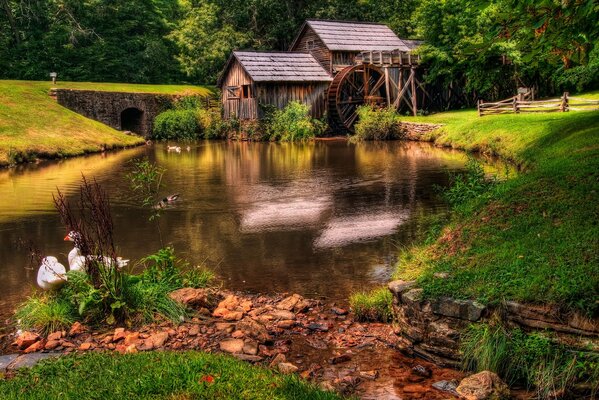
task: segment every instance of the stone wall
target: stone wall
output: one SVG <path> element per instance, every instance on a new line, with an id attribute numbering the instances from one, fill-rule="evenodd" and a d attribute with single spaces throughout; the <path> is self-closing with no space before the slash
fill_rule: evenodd
<path id="1" fill-rule="evenodd" d="M 418 141 L 423 140 L 423 136 L 443 126 L 442 124 L 423 123 L 403 122 L 401 124 L 406 134 L 405 138 L 408 140 L 413 140 Z"/>
<path id="2" fill-rule="evenodd" d="M 571 347 L 579 347 L 588 351 L 599 352 L 599 319 L 592 320 L 575 313 L 564 315 L 553 307 L 523 304 L 511 301 L 506 302 L 500 307 L 493 309 L 471 300 L 458 300 L 450 298 L 441 298 L 430 301 L 423 299 L 423 291 L 415 286 L 415 281 L 398 281 L 390 282 L 389 289 L 393 295 L 393 310 L 399 326 L 398 334 L 402 336 L 408 351 L 439 365 L 457 367 L 460 363 L 460 332 L 470 324 L 484 320 L 497 312 L 506 323 L 528 330 L 550 330 L 554 332 L 557 340 L 562 341 Z"/>
<path id="3" fill-rule="evenodd" d="M 103 123 L 118 130 L 128 130 L 147 137 L 151 135 L 153 122 L 156 116 L 161 112 L 168 109 L 177 96 L 145 93 L 134 93 L 63 89 L 57 89 L 53 92 L 59 104 L 86 117 Z"/>

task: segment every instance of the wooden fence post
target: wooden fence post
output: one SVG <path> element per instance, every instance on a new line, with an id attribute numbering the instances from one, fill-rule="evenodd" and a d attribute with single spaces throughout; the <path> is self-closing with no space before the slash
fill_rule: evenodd
<path id="1" fill-rule="evenodd" d="M 479 117 L 482 117 L 482 113 L 481 109 L 482 101 L 483 103 L 482 99 L 478 99 L 477 108 Z"/>
<path id="2" fill-rule="evenodd" d="M 560 110 L 561 112 L 565 112 L 569 111 L 569 102 L 568 98 L 569 94 L 568 92 L 564 92 L 560 106 Z"/>
<path id="3" fill-rule="evenodd" d="M 513 112 L 515 113 L 519 113 L 518 104 L 517 96 L 514 96 L 513 101 Z"/>

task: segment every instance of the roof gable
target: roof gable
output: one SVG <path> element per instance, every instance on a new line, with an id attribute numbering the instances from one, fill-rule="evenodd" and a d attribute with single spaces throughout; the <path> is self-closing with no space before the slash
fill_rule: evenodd
<path id="1" fill-rule="evenodd" d="M 333 79 L 311 54 L 295 52 L 273 52 L 251 51 L 234 51 L 226 65 L 220 80 L 219 81 L 219 87 L 233 60 L 237 60 L 248 75 L 256 82 L 279 82 L 283 81 L 292 82 L 329 82 Z"/>
<path id="2" fill-rule="evenodd" d="M 304 33 L 306 29 L 311 28 L 330 51 L 348 51 L 393 50 L 409 51 L 411 48 L 401 39 L 387 26 L 383 24 L 360 22 L 340 21 L 318 20 L 307 20 L 304 24 L 297 38 L 293 43 L 291 49 L 297 43 L 299 39 Z"/>

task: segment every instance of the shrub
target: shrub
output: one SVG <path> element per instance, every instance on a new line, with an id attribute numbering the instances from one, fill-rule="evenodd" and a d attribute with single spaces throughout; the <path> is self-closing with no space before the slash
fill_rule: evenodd
<path id="1" fill-rule="evenodd" d="M 358 117 L 358 121 L 355 125 L 355 134 L 351 137 L 352 141 L 371 140 L 391 140 L 403 138 L 405 134 L 398 115 L 392 108 L 376 108 L 372 106 L 365 105 L 357 108 Z"/>
<path id="2" fill-rule="evenodd" d="M 265 123 L 268 136 L 270 140 L 291 141 L 303 141 L 312 139 L 316 136 L 324 132 L 325 128 L 323 123 L 317 120 L 311 118 L 309 114 L 310 110 L 309 106 L 299 102 L 293 101 L 288 104 L 283 110 L 275 110 Z"/>
<path id="3" fill-rule="evenodd" d="M 196 117 L 196 111 L 192 109 L 175 109 L 165 111 L 159 114 L 154 121 L 153 132 L 153 138 L 160 140 L 166 140 L 185 139 L 190 140 L 199 138 L 199 128 L 198 121 Z"/>
<path id="4" fill-rule="evenodd" d="M 230 134 L 239 131 L 239 121 L 234 118 L 226 121 L 221 118 L 221 109 L 198 109 L 196 112 L 196 117 L 200 132 L 202 137 L 206 139 L 212 139 L 225 138 Z"/>
<path id="5" fill-rule="evenodd" d="M 366 292 L 361 292 L 350 295 L 350 305 L 358 320 L 363 321 L 370 321 L 389 322 L 392 318 L 392 293 L 386 288 L 381 288 Z"/>
<path id="6" fill-rule="evenodd" d="M 45 335 L 60 330 L 68 329 L 77 319 L 76 309 L 73 307 L 72 303 L 60 297 L 56 297 L 51 293 L 46 292 L 31 297 L 18 307 L 14 316 L 17 321 L 20 328 L 30 330 L 39 330 L 41 334 Z"/>
<path id="7" fill-rule="evenodd" d="M 487 179 L 482 164 L 472 157 L 469 157 L 466 165 L 466 169 L 465 173 L 459 174 L 450 174 L 450 186 L 445 189 L 439 189 L 445 199 L 454 207 L 462 205 L 473 199 L 477 198 L 486 193 L 498 183 L 496 178 Z"/>

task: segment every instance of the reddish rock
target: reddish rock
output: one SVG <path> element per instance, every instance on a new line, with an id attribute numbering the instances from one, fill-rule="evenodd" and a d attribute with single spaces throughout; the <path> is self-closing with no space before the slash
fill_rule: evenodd
<path id="1" fill-rule="evenodd" d="M 199 325 L 195 325 L 195 324 L 191 326 L 188 333 L 190 337 L 191 336 L 196 336 L 200 333 L 200 329 Z"/>
<path id="2" fill-rule="evenodd" d="M 22 350 L 27 348 L 39 341 L 40 337 L 35 333 L 27 331 L 23 331 L 17 338 L 15 343 L 18 348 Z"/>
<path id="3" fill-rule="evenodd" d="M 281 363 L 283 363 L 287 361 L 285 354 L 279 353 L 273 359 L 269 365 L 271 366 L 269 367 L 273 367 Z"/>
<path id="4" fill-rule="evenodd" d="M 128 346 L 132 344 L 136 344 L 138 342 L 139 338 L 139 332 L 134 332 L 126 335 L 126 336 L 123 343 L 126 346 Z"/>
<path id="5" fill-rule="evenodd" d="M 277 323 L 277 327 L 281 329 L 289 329 L 295 326 L 295 321 L 291 320 L 282 320 Z"/>
<path id="6" fill-rule="evenodd" d="M 204 289 L 187 288 L 183 288 L 172 292 L 169 295 L 170 298 L 180 303 L 190 306 L 203 307 L 207 307 L 209 303 L 208 300 L 207 291 Z"/>
<path id="7" fill-rule="evenodd" d="M 232 353 L 242 353 L 245 345 L 244 341 L 240 339 L 226 339 L 228 340 L 221 341 L 219 344 L 220 349 L 225 352 Z"/>
<path id="8" fill-rule="evenodd" d="M 347 315 L 348 313 L 348 311 L 342 308 L 334 307 L 332 307 L 331 310 L 334 314 L 341 316 Z"/>
<path id="9" fill-rule="evenodd" d="M 241 302 L 240 306 L 243 311 L 245 312 L 249 312 L 252 308 L 252 303 L 250 300 L 246 300 L 246 301 Z"/>
<path id="10" fill-rule="evenodd" d="M 222 301 L 218 304 L 217 309 L 219 308 L 223 308 L 229 310 L 235 310 L 240 304 L 239 299 L 234 295 L 229 295 Z"/>
<path id="11" fill-rule="evenodd" d="M 242 319 L 243 317 L 243 312 L 239 311 L 228 311 L 222 316 L 224 320 L 229 321 L 238 321 Z"/>
<path id="12" fill-rule="evenodd" d="M 47 338 L 48 342 L 52 341 L 56 341 L 60 340 L 63 336 L 63 332 L 62 331 L 59 331 L 49 334 Z"/>
<path id="13" fill-rule="evenodd" d="M 88 327 L 87 327 L 79 322 L 75 322 L 72 326 L 69 332 L 70 337 L 71 336 L 74 336 L 88 331 Z"/>
<path id="14" fill-rule="evenodd" d="M 297 304 L 301 301 L 303 301 L 303 297 L 297 294 L 294 294 L 280 301 L 276 306 L 277 308 L 281 310 L 292 311 Z"/>
<path id="15" fill-rule="evenodd" d="M 257 355 L 258 353 L 258 343 L 252 340 L 247 340 L 249 341 L 246 341 L 243 347 L 243 353 L 251 355 Z"/>
<path id="16" fill-rule="evenodd" d="M 42 340 L 40 340 L 32 344 L 24 350 L 24 353 L 27 354 L 36 352 L 44 350 L 45 344 L 46 343 Z"/>
<path id="17" fill-rule="evenodd" d="M 124 330 L 126 329 L 122 328 L 116 328 L 113 335 L 113 342 L 116 342 L 120 340 L 125 338 L 129 333 Z"/>
<path id="18" fill-rule="evenodd" d="M 457 393 L 465 400 L 496 400 L 509 398 L 510 392 L 507 385 L 495 373 L 488 371 L 484 371 L 464 378 L 460 383 L 456 389 Z"/>
<path id="19" fill-rule="evenodd" d="M 231 335 L 232 338 L 239 339 L 243 338 L 246 335 L 240 330 L 236 330 L 238 331 L 234 331 Z"/>
<path id="20" fill-rule="evenodd" d="M 104 344 L 112 343 L 113 339 L 113 337 L 112 335 L 108 335 L 104 337 L 101 342 Z"/>
<path id="21" fill-rule="evenodd" d="M 168 340 L 169 336 L 167 332 L 159 332 L 150 336 L 147 340 L 151 343 L 153 348 L 159 348 L 163 347 L 167 340 Z"/>
<path id="22" fill-rule="evenodd" d="M 351 360 L 351 358 L 352 358 L 350 354 L 346 353 L 346 354 L 339 355 L 332 358 L 329 362 L 334 365 L 337 364 L 346 362 Z"/>
<path id="23" fill-rule="evenodd" d="M 82 351 L 87 351 L 93 348 L 93 343 L 89 342 L 84 342 L 86 343 L 82 343 L 79 347 L 79 350 Z"/>
<path id="24" fill-rule="evenodd" d="M 60 346 L 60 341 L 58 340 L 48 340 L 44 346 L 45 350 L 53 350 Z"/>
<path id="25" fill-rule="evenodd" d="M 291 374 L 297 372 L 299 368 L 293 364 L 291 363 L 286 362 L 282 362 L 277 365 L 277 368 L 281 373 L 286 374 Z"/>

